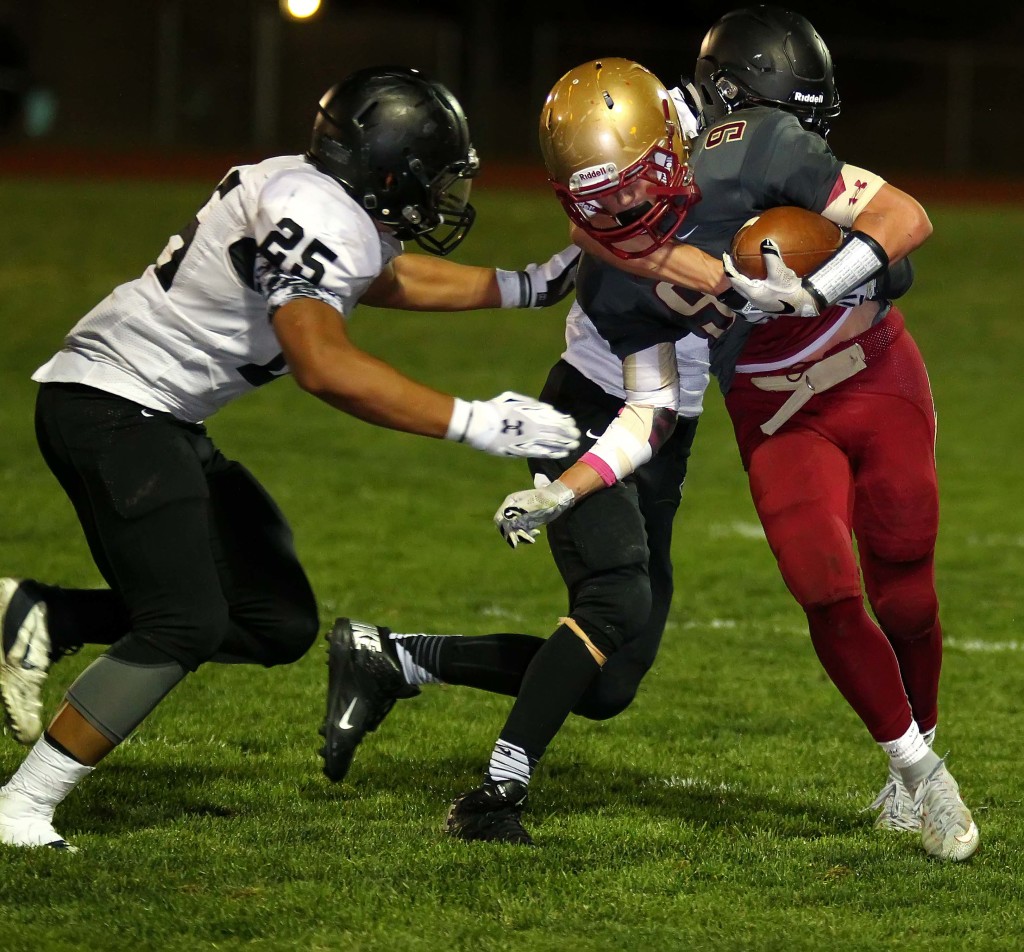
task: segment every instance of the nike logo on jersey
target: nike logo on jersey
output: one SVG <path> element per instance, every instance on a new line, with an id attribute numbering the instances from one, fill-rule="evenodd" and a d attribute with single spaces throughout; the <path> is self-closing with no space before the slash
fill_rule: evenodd
<path id="1" fill-rule="evenodd" d="M 675 235 L 675 240 L 679 241 L 683 241 L 693 234 L 699 226 L 695 225 L 683 234 L 679 234 Z"/>
<path id="2" fill-rule="evenodd" d="M 351 722 L 350 717 L 359 699 L 354 697 L 337 723 L 337 727 L 341 730 L 346 731 L 351 730 L 355 725 Z"/>
<path id="3" fill-rule="evenodd" d="M 586 432 L 586 436 L 591 439 L 597 440 L 600 437 L 601 433 L 595 433 L 593 430 L 589 429 Z"/>
<path id="4" fill-rule="evenodd" d="M 155 413 L 144 409 L 140 411 L 143 417 L 150 418 L 155 417 Z"/>

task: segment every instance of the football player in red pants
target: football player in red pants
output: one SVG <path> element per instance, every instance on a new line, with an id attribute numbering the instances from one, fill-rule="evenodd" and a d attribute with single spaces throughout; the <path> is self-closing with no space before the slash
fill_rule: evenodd
<path id="1" fill-rule="evenodd" d="M 956 861 L 969 858 L 979 846 L 979 832 L 944 761 L 932 751 L 942 650 L 933 564 L 938 521 L 934 410 L 924 361 L 891 300 L 910 284 L 906 257 L 932 233 L 927 214 L 915 200 L 871 172 L 837 160 L 826 144 L 828 122 L 840 113 L 829 50 L 805 18 L 775 7 L 737 9 L 716 22 L 705 38 L 694 74 L 706 123 L 688 162 L 702 197 L 673 228 L 676 241 L 620 240 L 623 224 L 670 198 L 659 193 L 659 185 L 619 177 L 610 154 L 583 153 L 578 146 L 582 98 L 607 103 L 606 124 L 629 128 L 628 113 L 644 108 L 623 89 L 607 88 L 604 64 L 597 60 L 569 74 L 551 91 L 541 123 L 541 143 L 552 182 L 575 225 L 574 236 L 587 252 L 577 273 L 577 297 L 616 354 L 624 358 L 664 340 L 670 328 L 715 334 L 714 318 L 727 305 L 738 318 L 712 345 L 712 369 L 725 395 L 757 511 L 785 582 L 806 613 L 813 646 L 825 670 L 890 759 L 890 778 L 875 803 L 881 827 L 919 830 L 923 847 L 930 855 Z M 847 231 L 841 249 L 803 279 L 784 266 L 775 246 L 764 247 L 768 277 L 753 281 L 738 274 L 726 254 L 730 239 L 752 214 L 777 205 L 798 205 L 822 214 Z M 527 542 L 544 525 L 597 489 L 623 478 L 643 445 L 656 443 L 654 431 L 638 427 L 615 458 L 586 455 L 547 490 L 524 490 L 507 498 L 495 518 L 504 534 Z M 598 630 L 581 634 L 603 654 L 616 648 Z M 658 317 L 649 302 L 654 297 L 676 313 Z"/>

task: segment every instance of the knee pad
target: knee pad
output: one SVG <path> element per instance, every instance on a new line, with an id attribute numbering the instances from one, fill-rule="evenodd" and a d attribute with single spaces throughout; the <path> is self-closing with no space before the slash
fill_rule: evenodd
<path id="1" fill-rule="evenodd" d="M 228 633 L 230 621 L 226 604 L 217 608 L 210 606 L 205 611 L 193 604 L 179 616 L 163 624 L 142 628 L 135 628 L 111 649 L 112 654 L 130 661 L 140 647 L 143 652 L 153 649 L 179 662 L 189 670 L 194 671 L 202 664 L 214 656 Z"/>
<path id="2" fill-rule="evenodd" d="M 842 599 L 862 594 L 860 576 L 848 528 L 837 518 L 825 533 L 819 523 L 804 530 L 798 525 L 769 538 L 785 583 L 803 609 L 830 604 Z"/>
<path id="3" fill-rule="evenodd" d="M 933 560 L 929 558 L 905 563 L 872 563 L 866 577 L 871 605 L 882 629 L 892 641 L 911 641 L 930 636 L 938 623 L 939 605 L 934 583 Z"/>
<path id="4" fill-rule="evenodd" d="M 639 636 L 650 614 L 652 602 L 649 580 L 645 568 L 639 565 L 631 565 L 589 578 L 579 589 L 573 598 L 571 616 L 606 657 L 610 657 L 626 644 Z"/>

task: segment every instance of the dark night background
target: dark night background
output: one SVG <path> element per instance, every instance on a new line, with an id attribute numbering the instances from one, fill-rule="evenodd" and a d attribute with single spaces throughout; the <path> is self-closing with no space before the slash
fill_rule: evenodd
<path id="1" fill-rule="evenodd" d="M 446 82 L 465 104 L 485 169 L 492 162 L 540 166 L 535 123 L 547 89 L 569 68 L 600 55 L 628 56 L 645 64 L 670 86 L 691 72 L 703 34 L 719 15 L 742 4 L 717 2 L 643 3 L 436 2 L 329 0 L 313 21 L 291 22 L 280 16 L 277 0 L 37 0 L 33 3 L 0 0 L 0 122 L 3 126 L 0 153 L 89 150 L 154 151 L 160 154 L 235 153 L 244 157 L 304 149 L 316 101 L 325 88 L 353 68 L 388 62 L 416 66 Z M 943 11 L 938 3 L 799 3 L 790 6 L 810 19 L 832 49 L 844 111 L 830 139 L 837 154 L 890 176 L 902 173 L 1019 181 L 1024 134 L 1017 119 L 1024 96 L 1024 5 L 1004 1 Z"/>

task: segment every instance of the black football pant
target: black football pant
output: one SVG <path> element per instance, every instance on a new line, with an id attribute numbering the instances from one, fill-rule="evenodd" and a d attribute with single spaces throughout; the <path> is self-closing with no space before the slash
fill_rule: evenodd
<path id="1" fill-rule="evenodd" d="M 275 503 L 247 469 L 221 455 L 201 425 L 187 424 L 108 393 L 76 384 L 42 384 L 36 403 L 36 432 L 42 455 L 74 506 L 92 556 L 109 589 L 84 590 L 44 587 L 55 657 L 84 643 L 112 644 L 109 655 L 129 665 L 165 664 L 169 659 L 189 671 L 208 660 L 275 665 L 296 661 L 310 648 L 319 627 L 316 601 L 295 553 L 290 528 Z"/>
<path id="2" fill-rule="evenodd" d="M 547 538 L 555 562 L 565 582 L 569 598 L 568 611 L 609 659 L 574 709 L 577 714 L 600 719 L 615 715 L 629 705 L 658 651 L 674 593 L 671 549 L 673 523 L 678 509 L 698 419 L 680 418 L 673 434 L 652 459 L 622 481 L 589 496 L 547 528 Z M 562 360 L 550 372 L 540 398 L 575 417 L 583 437 L 574 457 L 555 461 L 530 461 L 531 471 L 554 479 L 583 455 L 616 417 L 624 404 Z"/>
<path id="3" fill-rule="evenodd" d="M 658 651 L 673 596 L 672 530 L 698 420 L 681 418 L 672 436 L 655 457 L 622 482 L 595 493 L 546 528 L 547 540 L 568 592 L 567 612 L 590 634 L 600 631 L 608 660 L 572 709 L 576 714 L 593 719 L 611 718 L 629 706 Z M 534 636 L 513 633 L 446 639 L 439 673 L 444 681 L 518 696 L 526 671 L 547 640 Z M 601 434 L 624 405 L 562 360 L 551 369 L 541 397 L 562 411 L 573 415 L 582 433 Z M 580 449 L 571 458 L 555 461 L 530 461 L 531 471 L 555 479 L 594 444 L 595 436 L 584 436 Z"/>

